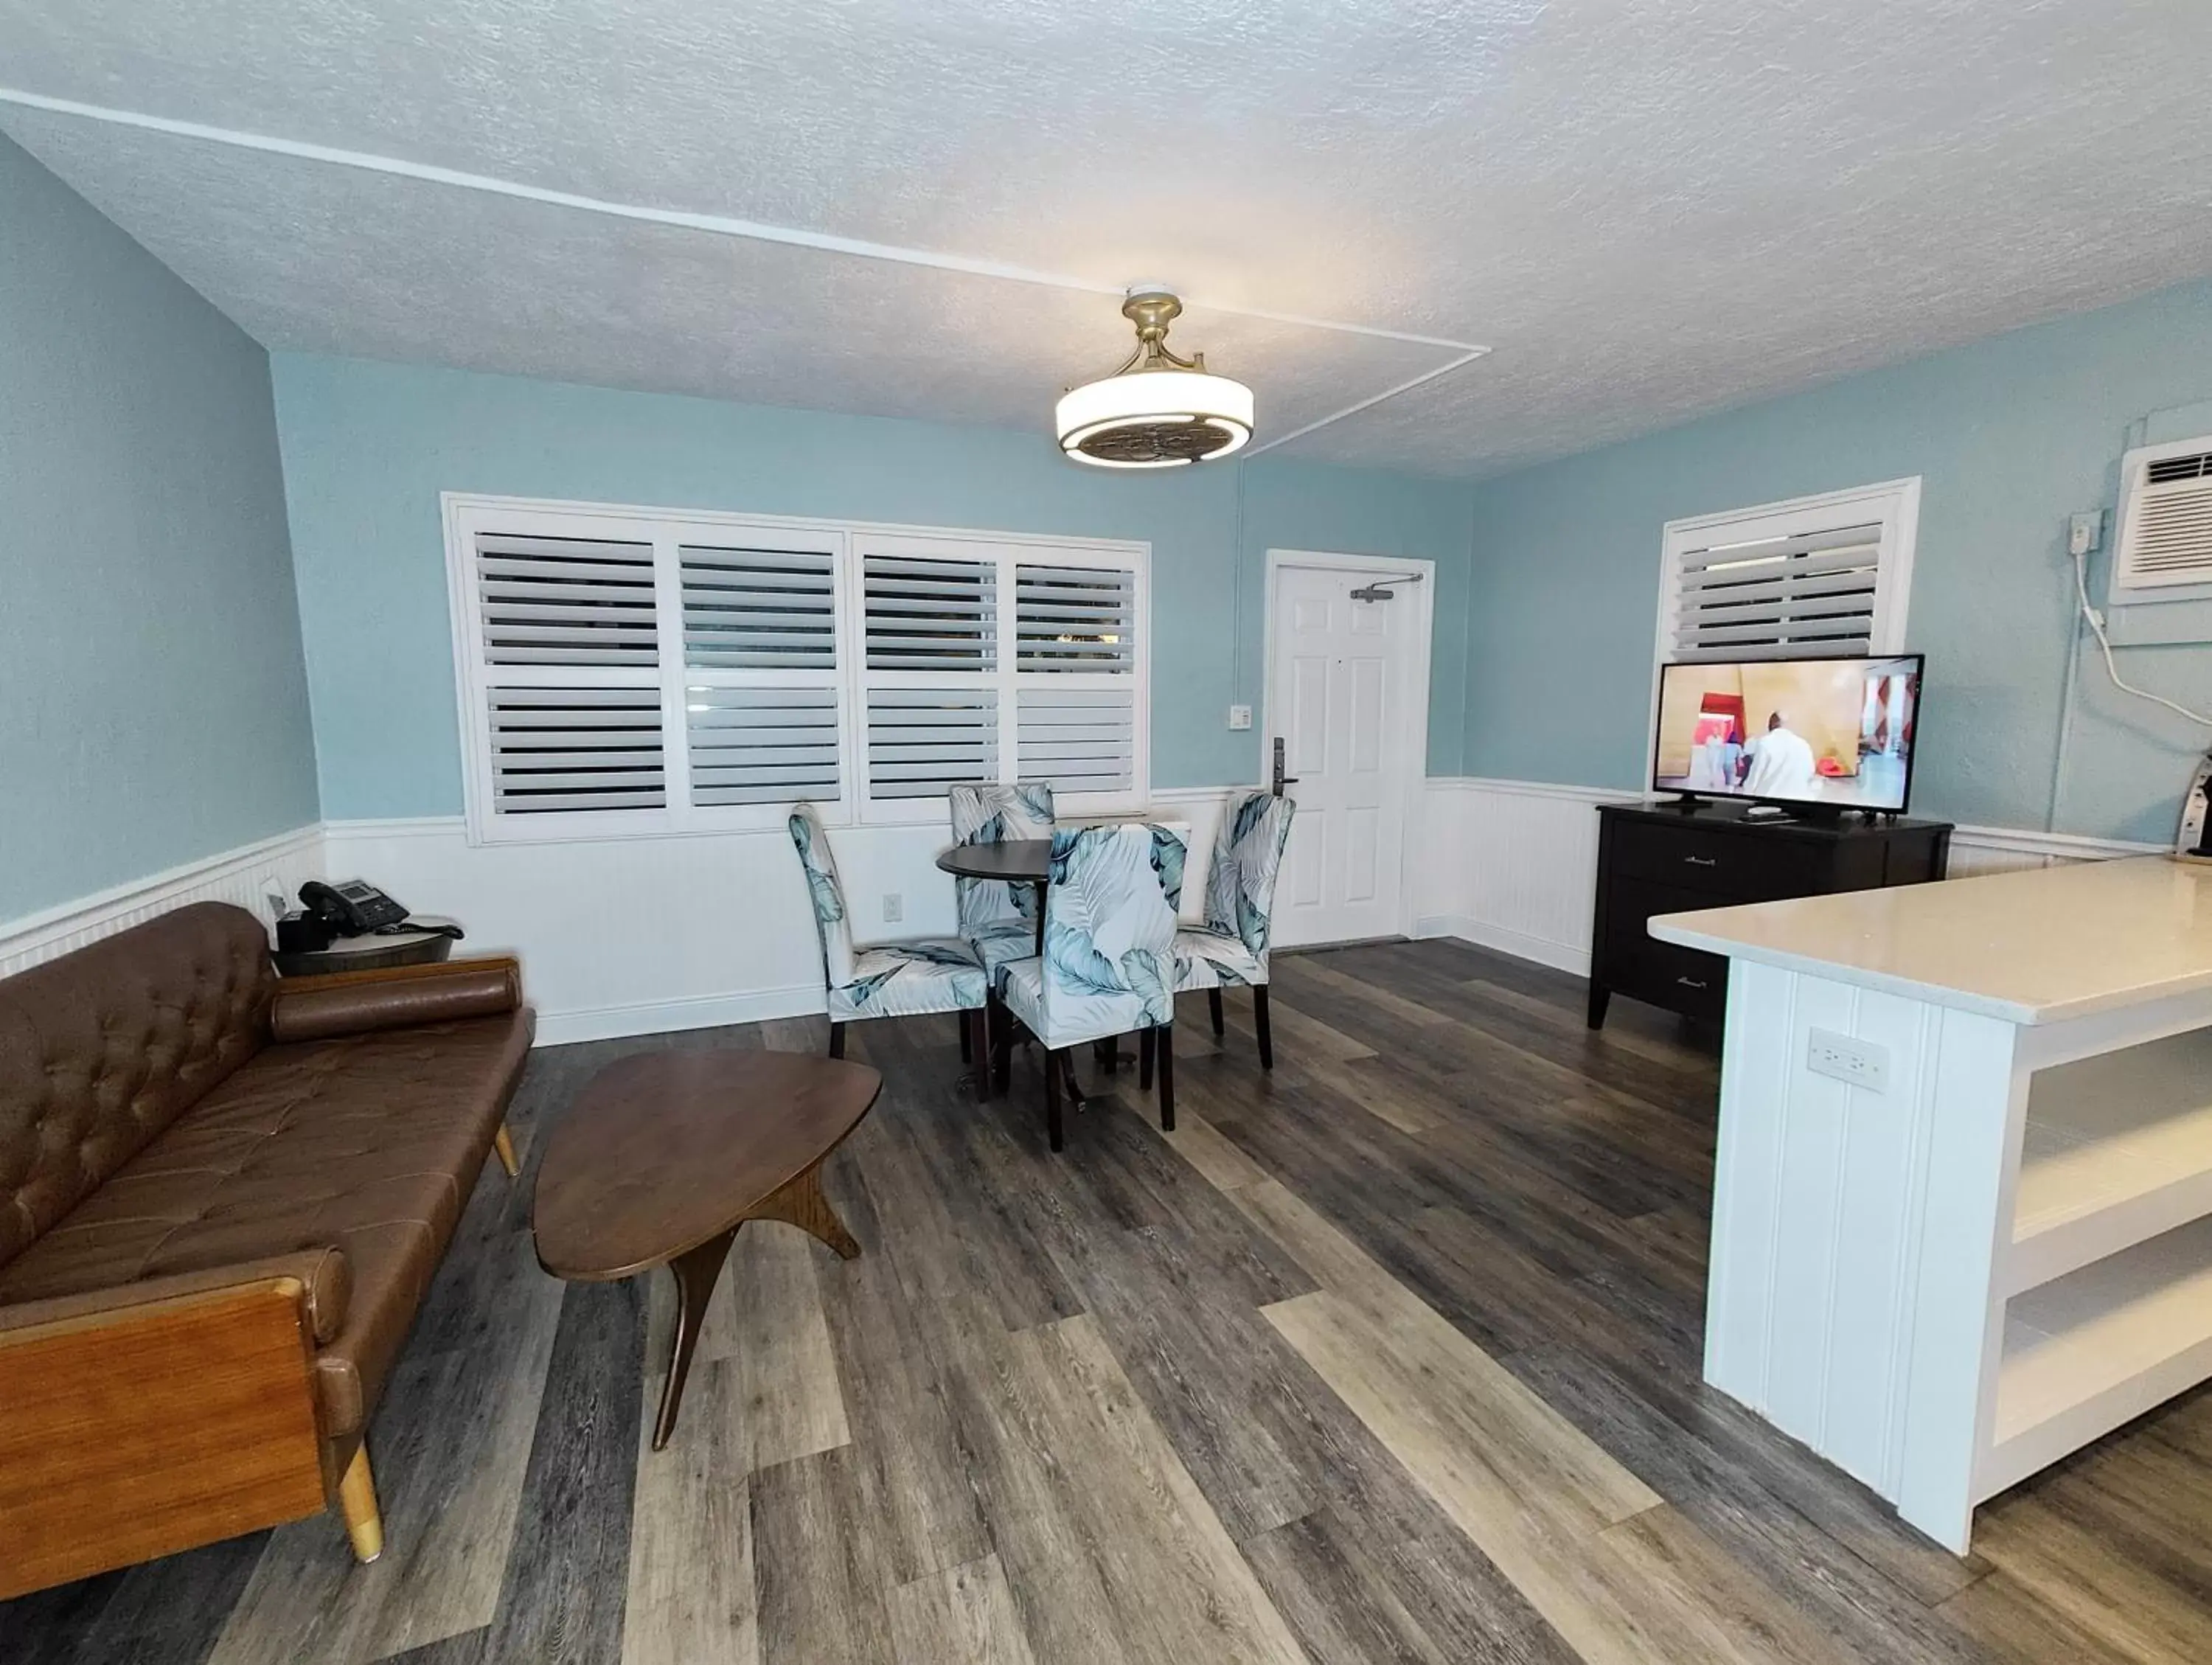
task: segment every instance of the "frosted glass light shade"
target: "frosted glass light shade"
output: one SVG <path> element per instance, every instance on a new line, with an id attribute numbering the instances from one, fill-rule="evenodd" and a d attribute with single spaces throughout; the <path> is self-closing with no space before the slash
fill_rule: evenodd
<path id="1" fill-rule="evenodd" d="M 1086 384 L 1065 393 L 1056 405 L 1056 430 L 1062 450 L 1073 460 L 1097 466 L 1134 468 L 1176 467 L 1229 455 L 1249 441 L 1255 409 L 1250 388 L 1231 379 L 1198 371 L 1170 370 L 1131 372 Z"/>

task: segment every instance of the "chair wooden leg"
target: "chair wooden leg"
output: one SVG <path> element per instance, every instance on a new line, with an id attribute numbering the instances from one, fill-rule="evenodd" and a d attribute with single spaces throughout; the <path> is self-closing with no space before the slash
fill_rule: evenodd
<path id="1" fill-rule="evenodd" d="M 991 1038 L 990 1065 L 989 1071 L 992 1093 L 1001 1097 L 1008 1091 L 1013 1025 L 1012 1015 L 994 993 L 987 997 L 987 1027 Z"/>
<path id="2" fill-rule="evenodd" d="M 1158 1080 L 1160 1125 L 1164 1132 L 1172 1133 L 1176 1127 L 1173 1078 L 1173 1025 L 1171 1022 L 1158 1027 L 1157 1057 Z"/>
<path id="3" fill-rule="evenodd" d="M 1212 1032 L 1218 1039 L 1224 1034 L 1224 1006 L 1221 990 L 1218 986 L 1207 989 L 1209 1010 Z"/>
<path id="4" fill-rule="evenodd" d="M 830 1025 L 828 1054 L 831 1059 L 842 1059 L 845 1056 L 846 1024 L 833 1021 Z"/>
<path id="5" fill-rule="evenodd" d="M 969 1062 L 975 1097 L 980 1102 L 988 1100 L 992 1095 L 994 1056 L 988 1009 L 979 1006 L 963 1014 L 963 1056 Z"/>
<path id="6" fill-rule="evenodd" d="M 338 1504 L 356 1559 L 364 1564 L 375 1562 L 383 1552 L 383 1534 L 380 1516 L 366 1443 L 358 1447 L 340 1481 Z"/>
<path id="7" fill-rule="evenodd" d="M 1094 1045 L 1094 1059 L 1102 1073 L 1110 1076 L 1115 1073 L 1118 1061 L 1118 1048 L 1119 1036 L 1108 1036 Z"/>
<path id="8" fill-rule="evenodd" d="M 1272 1070 L 1273 1061 L 1267 986 L 1262 982 L 1253 987 L 1255 1027 L 1260 1060 L 1264 1070 Z"/>
<path id="9" fill-rule="evenodd" d="M 1139 1091 L 1150 1091 L 1152 1084 L 1156 1052 L 1156 1030 L 1148 1025 L 1139 1034 Z"/>
<path id="10" fill-rule="evenodd" d="M 1050 1149 L 1057 1153 L 1064 1148 L 1060 1064 L 1058 1053 L 1048 1050 L 1044 1060 L 1044 1086 L 1048 1137 Z"/>
<path id="11" fill-rule="evenodd" d="M 495 1148 L 500 1161 L 509 1179 L 519 1177 L 520 1166 L 508 1126 L 502 1121 L 495 1133 Z"/>

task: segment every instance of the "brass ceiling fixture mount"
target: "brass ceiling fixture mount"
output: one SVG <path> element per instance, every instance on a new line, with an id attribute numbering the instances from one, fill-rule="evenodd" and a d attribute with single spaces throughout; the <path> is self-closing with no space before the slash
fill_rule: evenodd
<path id="1" fill-rule="evenodd" d="M 1170 325 L 1182 311 L 1181 299 L 1163 284 L 1141 283 L 1128 289 L 1121 311 L 1137 329 L 1137 345 L 1115 372 L 1069 391 L 1056 406 L 1056 430 L 1064 453 L 1074 460 L 1099 467 L 1174 468 L 1228 455 L 1248 443 L 1253 431 L 1254 400 L 1249 386 L 1207 371 L 1202 352 L 1182 358 L 1165 344 Z"/>

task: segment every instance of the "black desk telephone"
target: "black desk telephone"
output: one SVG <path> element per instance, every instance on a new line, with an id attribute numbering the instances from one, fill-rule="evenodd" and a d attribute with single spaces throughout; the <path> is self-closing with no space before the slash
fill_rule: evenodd
<path id="1" fill-rule="evenodd" d="M 360 935 L 398 927 L 409 917 L 409 910 L 393 898 L 362 879 L 347 879 L 333 884 L 311 879 L 301 886 L 298 897 L 307 915 L 337 934 Z"/>

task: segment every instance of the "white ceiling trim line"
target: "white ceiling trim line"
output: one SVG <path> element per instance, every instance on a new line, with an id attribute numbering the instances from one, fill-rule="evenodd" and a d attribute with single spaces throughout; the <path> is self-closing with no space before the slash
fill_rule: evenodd
<path id="1" fill-rule="evenodd" d="M 611 217 L 1004 281 L 1121 298 L 1124 287 L 989 259 L 899 246 L 723 216 L 617 202 L 401 159 L 0 88 L 1 104 L 592 213 Z M 1443 365 L 1248 451 L 1248 457 L 1285 444 L 1449 374 L 1489 354 L 1490 347 L 1453 339 L 1206 301 L 1193 295 L 1188 302 L 1219 313 L 1290 325 L 1435 348 L 1455 355 Z"/>

